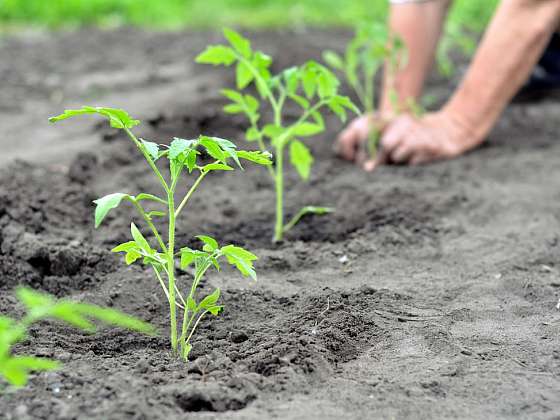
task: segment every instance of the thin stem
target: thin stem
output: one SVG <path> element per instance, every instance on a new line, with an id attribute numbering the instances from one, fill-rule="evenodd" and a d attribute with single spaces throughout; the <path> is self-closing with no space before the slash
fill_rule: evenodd
<path id="1" fill-rule="evenodd" d="M 144 156 L 149 165 L 154 172 L 158 178 L 160 182 L 166 193 L 169 193 L 169 187 L 167 183 L 159 170 L 155 164 L 153 160 L 146 151 L 145 151 L 137 137 L 131 132 L 131 130 L 125 127 L 124 129 L 127 134 L 132 140 Z"/>
<path id="2" fill-rule="evenodd" d="M 161 276 L 158 271 L 154 269 L 154 273 L 155 272 L 159 282 L 169 302 L 169 293 Z M 186 305 L 184 306 L 178 303 L 175 305 L 184 310 Z M 180 297 L 184 304 L 184 300 L 183 300 L 181 295 L 179 294 Z"/>
<path id="3" fill-rule="evenodd" d="M 169 225 L 168 254 L 167 252 L 168 266 L 167 272 L 168 274 L 168 290 L 169 294 L 171 333 L 170 333 L 173 352 L 177 354 L 177 327 L 175 294 L 176 290 L 175 281 L 174 251 L 175 235 L 175 219 L 174 196 L 174 190 L 176 183 L 174 179 L 172 187 L 168 192 L 169 220 Z"/>
<path id="4" fill-rule="evenodd" d="M 198 178 L 189 190 L 174 213 L 174 217 L 177 218 L 180 213 L 183 209 L 187 203 L 189 199 L 201 182 L 204 178 L 209 172 L 201 172 L 200 176 Z"/>
<path id="5" fill-rule="evenodd" d="M 265 95 L 269 100 L 273 109 L 275 111 L 279 108 L 278 103 L 275 98 L 266 81 L 262 77 L 258 71 L 251 62 L 241 55 L 240 54 L 236 54 L 239 61 L 243 62 L 248 69 L 249 69 L 257 83 L 260 83 Z"/>
<path id="6" fill-rule="evenodd" d="M 209 311 L 207 310 L 205 310 L 199 317 L 194 325 L 191 330 L 190 333 L 185 342 L 188 343 L 189 343 L 192 336 L 198 325 L 202 319 Z"/>
<path id="7" fill-rule="evenodd" d="M 283 145 L 279 144 L 276 148 L 276 173 L 275 178 L 276 200 L 276 221 L 274 238 L 274 242 L 278 242 L 282 241 L 283 237 L 284 228 L 283 205 L 283 187 L 284 189 L 283 180 Z"/>
<path id="8" fill-rule="evenodd" d="M 152 231 L 158 242 L 160 246 L 163 253 L 167 253 L 167 248 L 164 243 L 157 229 L 153 223 L 151 219 L 146 213 L 143 208 L 136 200 L 132 199 L 130 200 L 137 209 L 141 215 Z"/>

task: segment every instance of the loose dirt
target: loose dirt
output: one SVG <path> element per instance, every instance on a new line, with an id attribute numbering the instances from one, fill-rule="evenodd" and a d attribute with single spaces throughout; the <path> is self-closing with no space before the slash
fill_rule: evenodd
<path id="1" fill-rule="evenodd" d="M 155 324 L 162 333 L 156 339 L 110 328 L 92 336 L 52 322 L 36 326 L 18 350 L 64 361 L 61 371 L 34 375 L 26 388 L 0 394 L 1 419 L 337 419 L 341 418 L 420 419 L 435 418 L 560 419 L 560 311 L 555 309 L 560 297 L 560 103 L 512 105 L 485 146 L 457 160 L 420 167 L 383 167 L 371 175 L 334 157 L 331 144 L 341 125 L 330 116 L 328 133 L 309 142 L 317 159 L 309 184 L 301 183 L 292 171 L 287 178 L 287 209 L 291 215 L 304 204 L 336 206 L 335 215 L 305 219 L 280 245 L 271 245 L 274 196 L 265 171 L 252 166 L 242 173 L 217 174 L 208 180 L 179 224 L 180 244 L 195 246 L 194 235 L 211 234 L 226 242 L 247 246 L 259 256 L 257 284 L 241 278 L 231 270 L 210 274 L 204 287 L 219 286 L 223 291 L 224 314 L 203 322 L 188 366 L 169 356 L 165 298 L 148 271 L 139 266 L 126 267 L 108 249 L 126 239 L 132 210 L 124 206 L 112 213 L 102 228 L 94 232 L 92 199 L 113 192 L 158 192 L 157 186 L 129 141 L 94 118 L 50 126 L 45 119 L 65 108 L 86 104 L 122 107 L 143 121 L 139 134 L 165 144 L 173 135 L 186 138 L 203 133 L 241 141 L 246 125 L 242 118 L 222 115 L 219 88 L 233 83 L 230 73 L 192 64 L 194 55 L 220 36 L 212 33 L 149 33 L 136 30 L 92 31 L 52 35 L 34 34 L 0 40 L 0 310 L 15 315 L 22 313 L 11 292 L 18 283 L 63 296 L 118 308 Z M 252 33 L 255 44 L 277 58 L 276 68 L 318 57 L 324 48 L 341 48 L 350 36 L 346 32 Z M 428 90 L 442 102 L 457 82 L 433 79 Z M 183 272 L 178 281 L 189 282 L 192 273 Z"/>

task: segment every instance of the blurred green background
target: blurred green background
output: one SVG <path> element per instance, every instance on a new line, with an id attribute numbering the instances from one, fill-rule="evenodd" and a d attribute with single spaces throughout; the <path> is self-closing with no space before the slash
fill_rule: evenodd
<path id="1" fill-rule="evenodd" d="M 229 25 L 253 28 L 319 26 L 351 26 L 358 21 L 365 19 L 384 19 L 387 11 L 387 0 L 302 0 L 298 1 L 286 0 L 0 0 L 0 24 L 4 30 L 14 30 L 30 26 L 60 29 L 76 28 L 84 25 L 106 27 L 130 25 L 159 29 L 202 28 L 214 28 Z M 461 27 L 470 31 L 479 32 L 484 28 L 498 0 L 455 0 L 451 13 L 450 24 L 455 27 Z"/>

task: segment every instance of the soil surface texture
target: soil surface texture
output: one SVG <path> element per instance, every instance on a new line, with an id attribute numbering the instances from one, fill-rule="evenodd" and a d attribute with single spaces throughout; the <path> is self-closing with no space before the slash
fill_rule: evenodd
<path id="1" fill-rule="evenodd" d="M 302 183 L 291 168 L 287 177 L 287 213 L 292 214 L 304 205 L 327 205 L 337 208 L 332 216 L 307 218 L 278 245 L 271 244 L 274 194 L 264 169 L 247 166 L 246 171 L 212 175 L 205 182 L 179 224 L 179 245 L 197 246 L 193 236 L 208 233 L 223 242 L 245 246 L 258 255 L 256 284 L 229 270 L 209 273 L 202 292 L 221 286 L 224 314 L 203 321 L 188 365 L 170 356 L 165 297 L 149 271 L 138 265 L 128 267 L 108 250 L 127 239 L 132 209 L 124 205 L 113 212 L 100 229 L 93 230 L 93 199 L 114 192 L 158 192 L 158 185 L 131 143 L 96 117 L 49 125 L 46 118 L 65 109 L 85 104 L 121 107 L 143 122 L 136 133 L 164 144 L 174 136 L 189 138 L 201 133 L 229 138 L 243 146 L 244 118 L 223 115 L 220 88 L 233 84 L 231 72 L 193 64 L 193 58 L 206 44 L 221 41 L 219 33 L 150 33 L 137 30 L 100 31 L 86 30 L 76 33 L 32 34 L 0 39 L 0 312 L 16 316 L 23 311 L 11 293 L 20 284 L 66 297 L 117 308 L 155 324 L 161 333 L 155 339 L 111 327 L 92 335 L 55 323 L 40 323 L 16 351 L 59 359 L 65 366 L 57 372 L 33 374 L 27 387 L 0 394 L 0 418 L 5 419 L 378 419 L 560 419 L 560 195 L 560 103 L 512 104 L 484 146 L 460 159 L 419 167 L 383 167 L 371 175 L 333 156 L 332 141 L 342 126 L 332 115 L 327 118 L 328 132 L 308 141 L 317 159 L 309 183 Z M 275 69 L 318 58 L 325 48 L 341 49 L 351 35 L 345 32 L 304 31 L 251 33 L 255 45 L 275 57 Z M 428 90 L 441 103 L 453 90 L 464 64 L 453 80 L 432 79 Z M 188 284 L 192 273 L 182 272 L 178 280 Z"/>

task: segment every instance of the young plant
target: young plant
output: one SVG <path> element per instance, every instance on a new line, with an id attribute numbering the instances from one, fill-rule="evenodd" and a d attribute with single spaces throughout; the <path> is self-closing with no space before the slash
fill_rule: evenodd
<path id="1" fill-rule="evenodd" d="M 53 122 L 84 114 L 99 114 L 108 119 L 112 127 L 124 130 L 143 156 L 157 179 L 164 193 L 163 197 L 142 193 L 135 196 L 123 193 L 110 194 L 95 201 L 95 228 L 99 227 L 108 212 L 124 201 L 130 202 L 138 212 L 153 236 L 152 244 L 134 223 L 130 224 L 132 240 L 116 247 L 111 251 L 124 253 L 126 264 L 131 264 L 138 260 L 151 267 L 168 300 L 170 313 L 170 335 L 172 351 L 186 360 L 192 348 L 191 339 L 198 325 L 206 314 L 218 315 L 223 308 L 218 303 L 221 291 L 217 288 L 209 295 L 197 301 L 197 288 L 207 270 L 212 267 L 220 269 L 219 259 L 223 257 L 244 275 L 256 279 L 253 263 L 258 257 L 244 249 L 233 245 L 220 247 L 216 240 L 208 236 L 196 236 L 203 244 L 202 250 L 194 250 L 187 247 L 179 248 L 175 242 L 176 232 L 176 221 L 205 177 L 213 171 L 233 171 L 230 161 L 242 169 L 240 160 L 246 160 L 262 165 L 271 165 L 270 154 L 265 151 L 241 151 L 231 142 L 221 138 L 202 136 L 194 140 L 175 138 L 169 146 L 162 146 L 136 137 L 131 130 L 139 121 L 131 118 L 128 113 L 119 109 L 86 106 L 77 110 L 67 110 L 62 114 L 49 120 Z M 176 265 L 184 269 L 194 264 L 194 279 L 184 296 L 184 285 L 177 284 Z M 185 173 L 197 176 L 182 199 L 177 200 L 176 193 Z M 166 242 L 156 226 L 155 221 L 165 217 L 168 225 Z M 166 159 L 170 177 L 165 178 L 157 164 Z M 143 205 L 146 200 L 162 207 L 155 211 L 147 211 Z M 199 161 L 202 149 L 213 160 L 206 164 Z M 181 326 L 177 326 L 177 307 L 184 312 Z"/>
<path id="2" fill-rule="evenodd" d="M 405 60 L 404 44 L 398 37 L 390 36 L 385 26 L 380 24 L 364 24 L 357 28 L 354 37 L 347 46 L 343 57 L 332 51 L 325 51 L 322 58 L 329 66 L 343 74 L 349 86 L 353 89 L 361 104 L 362 114 L 370 114 L 375 112 L 375 77 L 386 62 L 387 64 L 388 78 L 392 77 Z M 373 130 L 366 144 L 369 153 L 372 158 L 376 156 L 380 135 L 379 131 Z M 394 107 L 398 111 L 398 99 L 396 93 L 393 89 L 389 94 Z M 388 84 L 392 87 L 393 83 L 389 80 Z"/>
<path id="3" fill-rule="evenodd" d="M 31 371 L 47 371 L 59 368 L 59 363 L 51 359 L 28 356 L 18 356 L 13 354 L 13 346 L 27 338 L 27 331 L 31 325 L 45 319 L 54 319 L 62 321 L 88 332 L 95 332 L 96 326 L 90 320 L 99 321 L 109 325 L 113 325 L 148 334 L 154 334 L 154 329 L 148 324 L 113 309 L 105 308 L 94 305 L 64 300 L 57 300 L 49 295 L 37 292 L 27 288 L 22 287 L 17 289 L 16 295 L 19 300 L 26 308 L 26 314 L 22 319 L 17 320 L 4 316 L 0 316 L 0 374 L 8 383 L 18 387 L 26 385 Z"/>
<path id="4" fill-rule="evenodd" d="M 313 160 L 311 152 L 300 139 L 315 136 L 325 130 L 325 123 L 321 112 L 328 107 L 345 122 L 348 110 L 359 112 L 351 100 L 338 92 L 339 82 L 334 74 L 324 66 L 312 60 L 301 66 L 288 68 L 275 75 L 271 74 L 270 67 L 273 60 L 263 52 L 253 50 L 250 41 L 232 30 L 224 29 L 224 35 L 230 45 L 210 45 L 195 59 L 198 63 L 229 66 L 235 65 L 237 90 L 226 89 L 221 93 L 232 102 L 224 107 L 224 112 L 232 114 L 245 114 L 250 124 L 246 134 L 247 141 L 256 142 L 261 151 L 265 151 L 267 143 L 271 144 L 275 152 L 275 166 L 267 168 L 276 190 L 276 211 L 274 241 L 281 241 L 285 233 L 299 222 L 301 218 L 308 214 L 323 214 L 331 212 L 330 208 L 309 206 L 303 208 L 286 224 L 284 218 L 284 167 L 285 151 L 289 149 L 290 161 L 304 181 L 309 178 Z M 290 102 L 294 103 L 301 111 L 298 118 L 288 121 L 285 115 L 285 105 Z M 264 102 L 272 109 L 272 119 L 263 121 Z M 258 97 L 243 92 L 252 85 L 257 89 Z"/>

